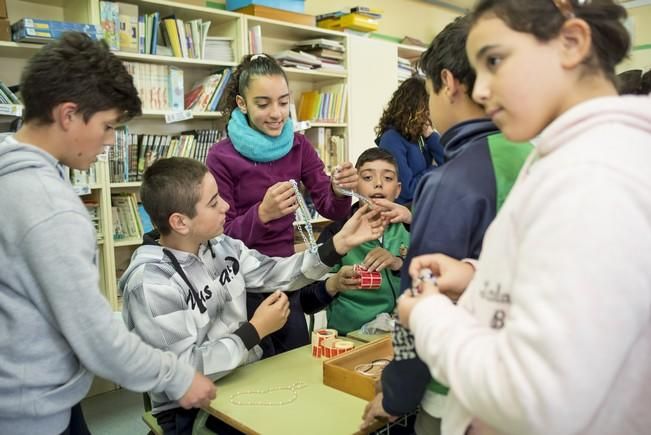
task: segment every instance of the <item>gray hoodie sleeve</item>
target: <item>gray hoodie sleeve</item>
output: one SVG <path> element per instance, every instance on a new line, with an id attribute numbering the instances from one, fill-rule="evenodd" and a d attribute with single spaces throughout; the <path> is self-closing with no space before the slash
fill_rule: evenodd
<path id="1" fill-rule="evenodd" d="M 321 278 L 342 258 L 336 252 L 332 240 L 320 245 L 317 253 L 312 253 L 307 250 L 285 258 L 281 257 L 269 257 L 255 250 L 247 248 L 243 243 L 238 241 L 241 247 L 241 268 L 246 284 L 247 292 L 268 292 L 277 290 L 290 291 L 299 289 Z"/>
<path id="2" fill-rule="evenodd" d="M 92 372 L 135 391 L 164 391 L 174 399 L 180 398 L 190 387 L 195 370 L 187 364 L 179 363 L 173 353 L 157 350 L 147 345 L 135 334 L 128 332 L 124 324 L 114 317 L 107 301 L 98 290 L 99 279 L 97 266 L 93 261 L 97 254 L 95 244 L 95 232 L 86 215 L 73 211 L 66 211 L 48 217 L 31 228 L 21 242 L 27 269 L 39 286 L 31 290 L 39 293 L 34 299 L 44 301 L 42 308 L 68 342 L 83 365 Z M 64 245 L 75 249 L 60 249 Z"/>

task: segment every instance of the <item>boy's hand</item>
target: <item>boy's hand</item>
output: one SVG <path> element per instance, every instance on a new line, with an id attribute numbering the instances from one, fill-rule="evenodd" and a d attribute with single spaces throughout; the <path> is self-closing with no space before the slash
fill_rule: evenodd
<path id="1" fill-rule="evenodd" d="M 382 405 L 383 393 L 379 392 L 374 399 L 369 402 L 366 406 L 362 417 L 363 421 L 360 427 L 360 431 L 367 431 L 375 421 L 379 419 L 384 420 L 391 422 L 395 421 L 398 418 L 389 414 L 385 411 Z"/>
<path id="2" fill-rule="evenodd" d="M 406 207 L 402 205 L 396 203 L 382 198 L 377 198 L 372 201 L 382 209 L 381 214 L 383 219 L 391 223 L 402 222 L 406 224 L 411 224 L 412 219 L 412 215 L 410 210 Z"/>
<path id="3" fill-rule="evenodd" d="M 216 388 L 212 381 L 201 373 L 196 372 L 189 389 L 178 401 L 180 406 L 186 409 L 204 407 L 209 405 L 212 400 L 216 398 Z"/>
<path id="4" fill-rule="evenodd" d="M 333 242 L 335 249 L 340 255 L 344 255 L 353 248 L 365 242 L 379 238 L 384 230 L 384 226 L 378 210 L 371 210 L 369 205 L 365 204 L 357 210 L 333 238 Z"/>
<path id="5" fill-rule="evenodd" d="M 460 261 L 443 254 L 427 254 L 429 255 L 418 256 L 413 258 L 409 266 L 409 274 L 414 281 L 418 279 L 418 275 L 421 270 L 428 267 L 436 278 L 437 286 L 440 292 L 451 298 L 454 302 L 458 299 L 469 284 L 473 277 L 475 272 L 473 266 L 468 263 Z"/>
<path id="6" fill-rule="evenodd" d="M 411 313 L 416 305 L 426 298 L 434 295 L 439 294 L 439 289 L 432 283 L 428 281 L 421 281 L 418 288 L 418 291 L 413 294 L 406 290 L 398 299 L 398 303 L 397 310 L 400 324 L 409 329 L 409 322 Z"/>
<path id="7" fill-rule="evenodd" d="M 283 217 L 296 211 L 298 204 L 294 191 L 290 182 L 278 182 L 267 189 L 262 201 L 258 207 L 258 214 L 261 221 L 266 224 L 270 221 Z"/>
<path id="8" fill-rule="evenodd" d="M 357 169 L 350 162 L 346 162 L 339 165 L 332 175 L 331 180 L 332 188 L 336 195 L 340 197 L 345 196 L 338 192 L 337 188 L 341 188 L 351 190 L 357 190 L 358 178 Z"/>
<path id="9" fill-rule="evenodd" d="M 282 328 L 285 324 L 289 315 L 290 311 L 288 298 L 286 294 L 280 291 L 276 291 L 264 300 L 256 310 L 250 322 L 253 325 L 261 339 L 274 332 Z"/>
<path id="10" fill-rule="evenodd" d="M 331 296 L 334 296 L 336 293 L 348 290 L 358 289 L 360 285 L 361 281 L 359 274 L 353 270 L 353 266 L 347 265 L 346 266 L 342 266 L 336 274 L 326 280 L 326 289 Z"/>
<path id="11" fill-rule="evenodd" d="M 403 264 L 403 260 L 400 258 L 395 256 L 385 249 L 381 247 L 376 247 L 368 253 L 363 261 L 363 264 L 369 272 L 377 271 L 381 271 L 387 267 L 394 271 L 400 270 Z"/>

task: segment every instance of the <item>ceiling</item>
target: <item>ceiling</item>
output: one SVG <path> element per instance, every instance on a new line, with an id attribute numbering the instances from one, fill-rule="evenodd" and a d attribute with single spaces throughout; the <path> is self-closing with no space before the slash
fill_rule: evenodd
<path id="1" fill-rule="evenodd" d="M 427 2 L 461 12 L 464 12 L 472 8 L 476 0 L 425 0 Z M 619 0 L 620 4 L 627 8 L 632 8 L 646 6 L 651 6 L 651 0 Z"/>

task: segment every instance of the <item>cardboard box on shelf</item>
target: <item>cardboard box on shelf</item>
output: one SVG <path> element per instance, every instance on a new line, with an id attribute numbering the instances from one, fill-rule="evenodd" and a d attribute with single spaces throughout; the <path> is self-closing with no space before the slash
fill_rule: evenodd
<path id="1" fill-rule="evenodd" d="M 10 41 L 12 40 L 12 36 L 10 23 L 8 19 L 1 18 L 0 21 L 0 40 L 3 41 Z"/>
<path id="2" fill-rule="evenodd" d="M 0 18 L 8 18 L 8 13 L 7 9 L 6 0 L 0 0 Z"/>
<path id="3" fill-rule="evenodd" d="M 300 13 L 304 12 L 305 4 L 304 0 L 226 0 L 226 8 L 229 10 L 237 10 L 252 5 L 265 6 L 283 10 L 291 11 Z"/>
<path id="4" fill-rule="evenodd" d="M 192 5 L 205 7 L 206 5 L 206 0 L 175 0 L 179 3 L 183 3 Z"/>
<path id="5" fill-rule="evenodd" d="M 267 18 L 309 26 L 316 26 L 315 16 L 295 12 L 291 12 L 284 10 L 253 4 L 236 10 L 235 12 L 251 15 L 259 17 Z"/>

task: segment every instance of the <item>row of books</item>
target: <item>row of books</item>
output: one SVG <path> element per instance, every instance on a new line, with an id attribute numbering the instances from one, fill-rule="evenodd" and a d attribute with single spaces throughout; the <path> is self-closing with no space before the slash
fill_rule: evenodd
<path id="1" fill-rule="evenodd" d="M 21 102 L 15 93 L 11 91 L 7 85 L 0 81 L 0 104 L 21 104 Z"/>
<path id="2" fill-rule="evenodd" d="M 303 92 L 300 98 L 297 116 L 299 121 L 309 120 L 312 121 L 338 123 L 344 123 L 345 121 L 347 96 L 346 87 L 344 83 L 337 84 L 326 86 L 318 90 Z"/>
<path id="3" fill-rule="evenodd" d="M 184 109 L 196 112 L 214 112 L 220 107 L 220 103 L 233 72 L 232 68 L 227 68 L 219 73 L 214 73 L 200 80 L 193 85 L 190 91 L 187 92 L 184 97 Z"/>
<path id="4" fill-rule="evenodd" d="M 159 11 L 149 14 L 139 15 L 138 6 L 126 3 L 105 1 L 100 1 L 100 20 L 104 33 L 104 38 L 111 49 L 116 50 L 143 54 L 166 55 L 177 57 L 232 62 L 234 58 L 232 48 L 233 38 L 208 36 L 211 21 L 199 19 L 184 21 L 173 15 L 162 17 Z"/>
<path id="5" fill-rule="evenodd" d="M 111 200 L 112 234 L 114 241 L 128 241 L 126 240 L 138 241 L 142 239 L 143 235 L 143 228 L 141 220 L 139 217 L 137 196 L 132 192 L 121 192 L 111 195 Z"/>
<path id="6" fill-rule="evenodd" d="M 155 161 L 161 158 L 178 157 L 186 157 L 205 162 L 208 152 L 212 145 L 223 138 L 224 133 L 218 130 L 211 129 L 190 131 L 175 135 L 131 134 L 125 126 L 116 130 L 116 143 L 109 151 L 108 159 L 109 163 L 109 177 L 111 182 L 127 182 L 140 181 L 145 170 Z"/>
<path id="7" fill-rule="evenodd" d="M 345 144 L 344 136 L 333 134 L 332 128 L 322 127 L 309 129 L 305 134 L 315 148 L 319 156 L 323 162 L 327 173 L 333 173 L 336 166 L 346 161 Z"/>
<path id="8" fill-rule="evenodd" d="M 184 107 L 184 87 L 183 70 L 173 66 L 135 62 L 123 61 L 128 72 L 132 75 L 136 89 L 142 102 L 143 109 L 164 110 L 181 111 Z"/>

